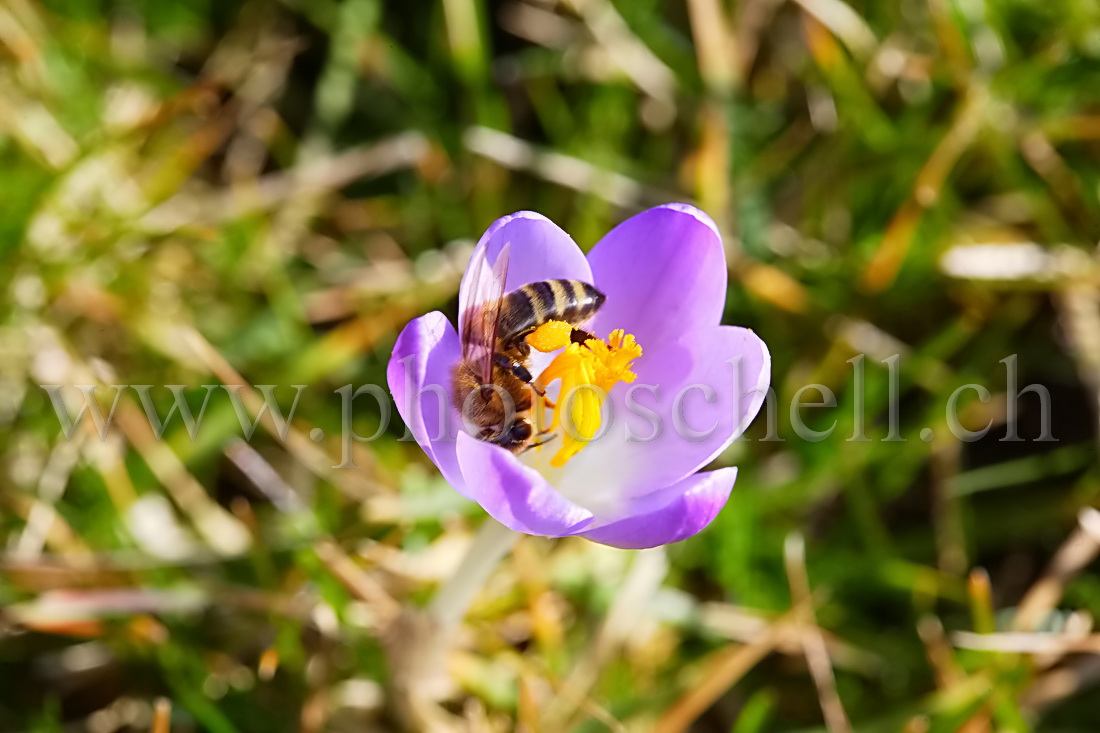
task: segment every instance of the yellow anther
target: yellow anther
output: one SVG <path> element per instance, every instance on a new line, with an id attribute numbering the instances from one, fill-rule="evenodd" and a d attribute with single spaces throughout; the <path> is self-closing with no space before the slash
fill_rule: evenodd
<path id="1" fill-rule="evenodd" d="M 642 350 L 632 335 L 616 330 L 611 333 L 606 342 L 593 338 L 582 344 L 570 343 L 542 373 L 537 381 L 543 386 L 561 378 L 561 388 L 550 426 L 551 430 L 558 428 L 563 420 L 562 414 L 567 408 L 569 423 L 563 432 L 561 449 L 550 460 L 552 466 L 561 466 L 585 447 L 598 432 L 602 422 L 601 407 L 608 393 L 619 382 L 633 382 L 637 376 L 630 368 L 634 360 L 641 356 Z"/>
<path id="2" fill-rule="evenodd" d="M 525 338 L 526 342 L 533 348 L 543 353 L 549 353 L 562 348 L 569 344 L 573 328 L 570 324 L 563 321 L 550 320 L 543 324 Z"/>

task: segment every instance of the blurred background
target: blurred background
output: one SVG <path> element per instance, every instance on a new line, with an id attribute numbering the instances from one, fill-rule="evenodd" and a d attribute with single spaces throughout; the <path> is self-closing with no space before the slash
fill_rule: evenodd
<path id="1" fill-rule="evenodd" d="M 458 281 L 476 237 L 497 217 L 523 208 L 544 212 L 587 249 L 625 216 L 665 200 L 696 202 L 723 230 L 731 270 L 725 322 L 755 328 L 773 351 L 776 407 L 715 462 L 741 468 L 730 504 L 700 536 L 650 553 L 623 552 L 578 540 L 522 539 L 475 602 L 443 674 L 441 715 L 453 729 L 479 731 L 1094 731 L 1100 729 L 1100 607 L 1097 421 L 1100 373 L 1100 7 L 1092 0 L 406 0 L 131 0 L 2 0 L 0 21 L 0 731 L 362 731 L 412 728 L 394 702 L 403 641 L 390 624 L 402 608 L 422 607 L 454 569 L 485 515 L 447 486 L 397 420 L 350 454 L 358 469 L 342 468 L 340 386 L 381 383 L 395 336 L 409 319 L 435 308 L 454 316 Z M 248 441 L 226 395 L 212 399 L 194 441 L 177 414 L 157 441 L 137 392 L 122 393 L 104 441 L 87 415 L 67 439 L 44 384 L 153 384 L 148 404 L 165 416 L 179 384 L 197 414 L 207 385 L 241 385 L 241 412 L 254 418 L 263 402 L 249 385 L 272 384 L 284 409 L 306 384 L 284 440 L 268 414 Z M 838 406 L 804 411 L 810 427 L 837 430 L 819 443 L 796 437 L 788 408 L 798 388 L 813 381 L 832 388 Z M 977 382 L 993 394 L 986 404 L 966 389 L 957 402 L 963 425 L 992 430 L 974 443 L 949 437 L 946 407 L 955 389 Z M 1041 394 L 1013 397 L 1003 360 L 1016 355 L 1018 385 L 1044 386 L 1053 441 L 1044 441 Z M 364 437 L 379 428 L 378 405 L 358 399 L 353 424 Z M 887 363 L 896 354 L 898 403 L 892 434 Z M 1018 403 L 1018 441 L 1005 441 L 1007 415 Z M 865 387 L 854 384 L 857 355 L 864 354 Z M 105 385 L 96 393 L 106 413 L 116 393 Z"/>

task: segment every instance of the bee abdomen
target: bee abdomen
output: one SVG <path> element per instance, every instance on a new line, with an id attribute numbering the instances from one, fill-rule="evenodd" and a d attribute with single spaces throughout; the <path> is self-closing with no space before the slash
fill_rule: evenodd
<path id="1" fill-rule="evenodd" d="M 576 280 L 557 280 L 549 282 L 559 284 L 562 289 L 571 296 L 567 305 L 559 318 L 573 325 L 578 325 L 593 317 L 605 301 L 605 295 L 590 284 Z"/>
<path id="2" fill-rule="evenodd" d="M 604 294 L 591 285 L 578 280 L 558 279 L 526 284 L 505 296 L 501 311 L 499 336 L 506 340 L 511 336 L 526 332 L 551 320 L 560 320 L 577 326 L 593 316 L 606 300 Z"/>

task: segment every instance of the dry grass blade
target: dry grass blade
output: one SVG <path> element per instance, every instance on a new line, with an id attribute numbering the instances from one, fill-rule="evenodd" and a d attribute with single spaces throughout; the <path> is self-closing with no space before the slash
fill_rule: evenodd
<path id="1" fill-rule="evenodd" d="M 1079 216 L 1078 212 L 1085 210 L 1084 201 L 1089 194 L 1084 190 L 1081 181 L 1066 160 L 1061 156 L 1048 137 L 1041 130 L 1032 130 L 1021 137 L 1019 145 L 1022 156 L 1037 174 L 1046 181 L 1053 197 L 1058 201 L 1069 220 L 1077 219 L 1082 226 L 1090 226 L 1083 216 Z"/>
<path id="2" fill-rule="evenodd" d="M 778 268 L 767 264 L 742 260 L 738 273 L 745 287 L 758 298 L 791 313 L 802 313 L 809 307 L 809 297 L 805 288 L 796 280 Z"/>
<path id="3" fill-rule="evenodd" d="M 543 726 L 546 730 L 572 729 L 577 726 L 564 724 L 581 702 L 587 699 L 603 668 L 639 624 L 668 571 L 667 557 L 663 548 L 655 548 L 638 552 L 610 607 L 594 639 L 561 686 L 560 694 L 546 709 Z"/>
<path id="4" fill-rule="evenodd" d="M 262 455 L 244 441 L 238 440 L 229 444 L 224 451 L 227 458 L 246 478 L 258 490 L 279 510 L 288 514 L 295 514 L 306 511 L 306 506 L 299 496 Z"/>
<path id="5" fill-rule="evenodd" d="M 966 40 L 960 32 L 954 17 L 952 4 L 946 0 L 928 0 L 930 15 L 938 42 L 943 50 L 946 62 L 951 72 L 956 87 L 960 89 L 965 88 L 972 66 Z"/>
<path id="6" fill-rule="evenodd" d="M 909 248 L 913 234 L 925 211 L 937 201 L 947 178 L 959 158 L 974 140 L 987 113 L 989 93 L 985 88 L 973 83 L 961 104 L 950 128 L 933 151 L 918 175 L 910 196 L 893 217 L 883 236 L 883 240 L 864 273 L 863 285 L 872 292 L 881 291 L 893 282 Z"/>
<path id="7" fill-rule="evenodd" d="M 528 142 L 506 133 L 484 127 L 473 127 L 466 130 L 462 140 L 468 149 L 508 168 L 526 171 L 561 186 L 597 196 L 623 209 L 638 209 L 646 203 L 682 199 L 682 197 L 646 187 L 625 175 L 598 167 L 580 158 L 540 149 Z"/>
<path id="8" fill-rule="evenodd" d="M 166 201 L 144 217 L 139 224 L 148 233 L 165 233 L 196 224 L 211 225 L 275 208 L 289 200 L 339 189 L 355 181 L 372 178 L 415 165 L 431 148 L 422 133 L 406 132 L 367 146 L 350 149 L 323 159 L 305 161 L 295 168 L 270 174 L 257 180 L 251 188 L 251 195 L 241 196 L 238 191 L 229 190 L 198 196 L 182 193 Z"/>
<path id="9" fill-rule="evenodd" d="M 215 553 L 225 556 L 240 555 L 250 546 L 251 538 L 241 523 L 212 499 L 175 453 L 155 435 L 146 417 L 137 406 L 126 400 L 118 400 L 113 422 L 121 431 L 126 440 L 137 452 L 180 509 L 188 515 L 203 538 Z M 101 384 L 88 366 L 70 354 L 68 358 L 69 384 Z M 83 427 L 89 435 L 97 429 L 89 420 L 83 422 Z M 62 340 L 58 337 L 55 342 L 60 345 Z"/>
<path id="10" fill-rule="evenodd" d="M 1100 654 L 1100 635 L 1096 634 L 1083 636 L 1037 632 L 1000 632 L 989 634 L 977 634 L 959 631 L 952 634 L 952 642 L 956 647 L 986 651 L 992 651 L 1010 654 L 1062 655 L 1075 653 L 1088 654 Z"/>
<path id="11" fill-rule="evenodd" d="M 87 433 L 81 433 L 72 441 L 59 438 L 40 477 L 38 487 L 38 495 L 26 517 L 26 523 L 12 553 L 15 558 L 26 560 L 33 560 L 41 554 L 55 521 L 60 519 L 55 507 L 65 491 L 70 476 L 78 461 L 88 439 Z"/>
<path id="12" fill-rule="evenodd" d="M 731 687 L 793 633 L 788 625 L 802 610 L 797 608 L 777 619 L 752 641 L 743 645 L 731 645 L 703 661 L 698 670 L 701 681 L 669 708 L 662 716 L 654 729 L 666 733 L 678 733 L 688 730 L 697 718 L 701 715 Z"/>
<path id="13" fill-rule="evenodd" d="M 1061 598 L 1067 582 L 1100 555 L 1100 511 L 1092 508 L 1085 508 L 1079 514 L 1077 528 L 1059 549 L 1041 579 L 1035 583 L 1018 606 L 1013 625 L 1014 630 L 1024 632 L 1038 629 Z"/>
<path id="14" fill-rule="evenodd" d="M 351 495 L 361 499 L 366 497 L 374 485 L 367 478 L 370 466 L 363 466 L 363 470 L 353 472 L 333 470 L 333 460 L 315 443 L 293 425 L 285 425 L 285 442 L 271 410 L 267 410 L 263 399 L 256 391 L 216 348 L 195 329 L 189 326 L 180 326 L 180 336 L 190 347 L 201 363 L 225 385 L 239 388 L 241 398 L 251 417 L 263 414 L 259 423 L 270 435 L 283 442 L 288 452 L 316 475 L 331 481 Z"/>
<path id="15" fill-rule="evenodd" d="M 67 167 L 78 154 L 79 147 L 50 110 L 40 102 L 30 98 L 13 84 L 0 76 L 0 130 L 20 145 L 25 152 L 38 158 L 47 165 L 59 171 Z"/>
<path id="16" fill-rule="evenodd" d="M 580 23 L 557 14 L 548 9 L 522 2 L 514 2 L 503 6 L 500 12 L 500 26 L 506 31 L 531 42 L 552 48 L 561 48 L 573 41 L 581 30 Z"/>
<path id="17" fill-rule="evenodd" d="M 171 701 L 166 698 L 158 698 L 154 704 L 153 721 L 150 729 L 150 733 L 170 733 L 171 727 L 171 716 L 172 706 Z"/>
<path id="18" fill-rule="evenodd" d="M 1097 422 L 1097 436 L 1100 441 L 1100 293 L 1094 284 L 1086 282 L 1078 283 L 1071 282 L 1058 292 L 1055 301 L 1059 311 L 1068 342 L 1082 380 L 1091 392 L 1094 418 Z"/>
<path id="19" fill-rule="evenodd" d="M 382 586 L 377 580 L 359 566 L 333 541 L 326 540 L 317 543 L 314 547 L 317 556 L 328 569 L 354 597 L 365 602 L 374 613 L 377 627 L 381 629 L 388 628 L 399 615 L 401 610 L 400 605 Z"/>
<path id="20" fill-rule="evenodd" d="M 622 71 L 643 91 L 661 102 L 672 104 L 677 85 L 677 78 L 673 71 L 636 36 L 609 0 L 563 0 L 563 4 L 570 6 L 585 22 L 597 43 L 604 49 Z"/>
<path id="21" fill-rule="evenodd" d="M 710 602 L 700 604 L 701 622 L 708 631 L 742 643 L 748 643 L 764 632 L 772 622 L 765 614 L 757 613 L 724 603 Z M 821 630 L 830 658 L 837 667 L 868 676 L 873 676 L 881 671 L 886 663 L 884 658 L 872 651 L 853 645 Z M 776 650 L 790 656 L 800 656 L 804 654 L 801 640 L 792 634 Z"/>
<path id="22" fill-rule="evenodd" d="M 224 556 L 234 556 L 245 552 L 251 543 L 251 538 L 245 526 L 229 512 L 213 501 L 200 482 L 188 471 L 186 466 L 168 446 L 157 439 L 142 412 L 132 404 L 120 403 L 115 419 L 116 425 L 166 489 L 178 507 L 190 517 L 199 533 L 214 552 Z"/>
<path id="23" fill-rule="evenodd" d="M 737 81 L 737 49 L 735 45 L 735 37 L 730 28 L 724 9 L 717 0 L 690 0 L 687 4 L 691 23 L 692 33 L 696 43 L 699 68 L 712 93 L 723 95 L 728 93 Z"/>
<path id="24" fill-rule="evenodd" d="M 796 533 L 788 536 L 784 549 L 784 557 L 793 604 L 802 610 L 800 635 L 807 662 L 816 687 L 826 725 L 832 733 L 850 733 L 851 726 L 836 689 L 836 681 L 825 640 L 817 625 L 812 605 L 811 591 L 805 563 L 805 544 L 801 535 Z"/>
<path id="25" fill-rule="evenodd" d="M 42 539 L 44 546 L 52 552 L 64 557 L 64 562 L 74 570 L 90 567 L 90 554 L 87 546 L 66 520 L 54 511 L 43 515 L 49 522 L 42 521 L 42 526 L 45 533 Z M 34 520 L 35 508 L 39 504 L 25 495 L 0 489 L 0 504 L 5 505 L 12 516 L 20 518 L 27 526 Z M 3 558 L 6 565 L 27 567 L 24 563 L 19 562 L 12 552 L 12 556 Z"/>
<path id="26" fill-rule="evenodd" d="M 1046 672 L 1037 678 L 1021 695 L 1021 706 L 1026 710 L 1032 711 L 1036 714 L 1089 687 L 1100 683 L 1100 654 L 1078 659 L 1064 666 L 1060 666 Z"/>
<path id="27" fill-rule="evenodd" d="M 801 7 L 844 42 L 853 55 L 862 60 L 867 60 L 873 55 L 878 43 L 874 33 L 866 22 L 852 7 L 841 0 L 796 0 Z"/>
<path id="28" fill-rule="evenodd" d="M 0 730 L 174 730 L 433 731 L 700 730 L 892 729 L 923 733 L 1094 727 L 1089 702 L 1100 675 L 1089 571 L 1100 559 L 1100 513 L 1094 510 L 1100 462 L 1100 261 L 1095 246 L 1100 128 L 1094 81 L 1100 15 L 1035 9 L 1042 3 L 915 0 L 898 7 L 853 0 L 407 0 L 178 0 L 174 3 L 0 0 L 0 453 L 0 686 Z M 447 384 L 453 325 L 458 284 L 480 234 L 510 212 L 537 211 L 561 230 L 522 214 L 495 229 L 572 278 L 586 272 L 567 239 L 587 251 L 637 209 L 688 201 L 716 223 L 725 254 L 726 292 L 708 303 L 709 321 L 750 329 L 768 344 L 773 389 L 747 435 L 714 458 L 714 467 L 740 466 L 739 484 L 706 529 L 659 552 L 635 554 L 577 538 L 527 538 L 498 572 L 498 549 L 472 540 L 484 517 L 477 477 L 448 471 L 453 446 L 415 441 L 452 402 L 421 379 Z M 587 268 L 614 304 L 647 267 L 690 311 L 693 275 L 710 238 L 697 218 L 663 213 L 632 242 L 608 246 Z M 564 495 L 605 522 L 666 497 L 624 453 Z M 651 521 L 633 516 L 618 528 L 651 532 L 724 503 L 715 486 L 685 492 Z M 687 365 L 671 330 L 638 364 Z M 1021 442 L 1001 442 L 1014 392 L 1038 384 L 1017 402 Z M 398 381 L 392 350 L 430 352 Z M 683 424 L 706 427 L 707 400 L 688 399 Z M 545 485 L 507 494 L 541 515 Z M 110 652 L 110 664 L 70 666 L 84 647 Z M 985 439 L 951 441 L 954 425 L 990 430 Z M 830 389 L 815 406 L 798 389 L 811 381 Z M 792 415 L 833 431 L 811 441 Z M 1040 420 L 1064 447 L 1030 440 Z M 1005 377 L 1005 354 L 1019 354 L 1019 380 Z"/>
<path id="29" fill-rule="evenodd" d="M 942 623 L 934 616 L 926 616 L 920 620 L 917 627 L 918 633 L 925 647 L 928 660 L 935 674 L 938 687 L 943 690 L 949 690 L 959 683 L 964 676 L 956 661 L 943 629 Z"/>

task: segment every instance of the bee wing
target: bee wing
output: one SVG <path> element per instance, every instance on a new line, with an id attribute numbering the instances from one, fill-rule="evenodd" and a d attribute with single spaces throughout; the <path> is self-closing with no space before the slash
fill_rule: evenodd
<path id="1" fill-rule="evenodd" d="M 505 243 L 491 266 L 488 261 L 485 248 L 480 248 L 474 253 L 469 272 L 469 287 L 465 288 L 460 303 L 460 327 L 463 358 L 471 363 L 479 366 L 479 375 L 484 385 L 491 382 L 496 343 L 497 329 L 508 269 L 510 244 Z"/>

